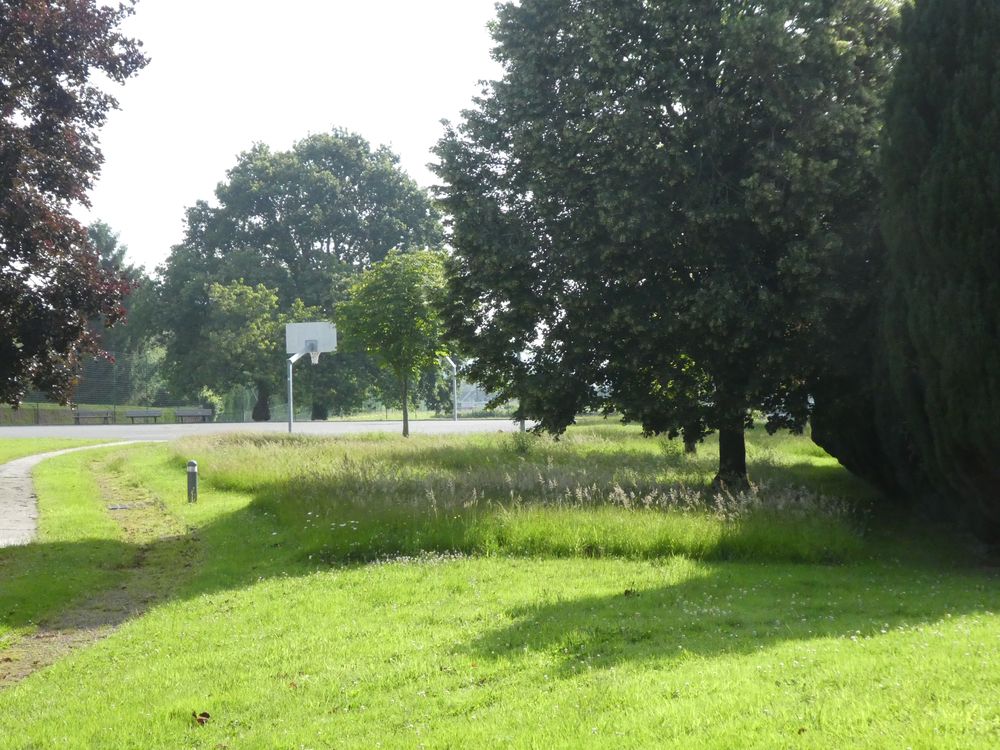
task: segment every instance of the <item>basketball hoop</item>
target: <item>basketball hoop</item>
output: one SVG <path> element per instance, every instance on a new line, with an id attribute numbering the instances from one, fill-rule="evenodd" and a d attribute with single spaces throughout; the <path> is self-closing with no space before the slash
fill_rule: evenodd
<path id="1" fill-rule="evenodd" d="M 293 385 L 293 367 L 296 362 L 308 354 L 313 365 L 317 365 L 321 353 L 337 351 L 336 328 L 331 323 L 323 321 L 292 323 L 285 325 L 286 353 L 290 355 L 287 361 L 288 415 L 288 430 L 291 434 L 294 420 Z"/>

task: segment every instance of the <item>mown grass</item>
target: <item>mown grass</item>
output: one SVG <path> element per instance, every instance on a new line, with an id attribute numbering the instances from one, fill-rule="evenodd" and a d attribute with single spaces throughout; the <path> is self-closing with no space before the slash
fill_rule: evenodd
<path id="1" fill-rule="evenodd" d="M 67 603 L 114 584 L 117 579 L 116 569 L 127 559 L 128 551 L 118 527 L 105 511 L 95 477 L 86 467 L 96 459 L 94 452 L 87 451 L 68 455 L 44 465 L 45 469 L 37 473 L 35 481 L 41 519 L 37 542 L 27 546 L 0 548 L 0 651 L 17 636 L 33 631 L 38 622 L 62 609 Z M 58 446 L 47 440 L 36 442 L 40 451 L 57 450 L 69 445 Z M 0 441 L 0 449 L 11 449 L 6 443 Z"/>
<path id="2" fill-rule="evenodd" d="M 13 438 L 0 440 L 0 464 L 19 458 L 41 453 L 96 444 L 108 441 L 92 440 L 37 438 Z"/>
<path id="3" fill-rule="evenodd" d="M 648 488 L 671 476 L 702 487 L 711 477 L 711 446 L 692 462 L 671 447 L 599 425 L 596 433 L 574 432 L 558 444 L 542 441 L 525 450 L 506 436 L 410 440 L 380 436 L 362 439 L 233 442 L 227 439 L 101 451 L 111 458 L 69 456 L 42 466 L 56 481 L 46 492 L 68 493 L 59 483 L 88 465 L 106 477 L 120 498 L 155 498 L 186 532 L 161 543 L 197 546 L 196 565 L 175 571 L 177 587 L 170 599 L 103 641 L 0 693 L 0 748 L 51 747 L 611 747 L 994 748 L 1000 742 L 1000 593 L 996 575 L 948 554 L 940 536 L 933 562 L 917 543 L 899 535 L 890 555 L 873 546 L 850 518 L 849 531 L 862 546 L 839 563 L 794 562 L 786 549 L 739 561 L 650 552 L 642 529 L 662 516 L 677 536 L 679 524 L 703 518 L 717 531 L 733 521 L 728 515 L 621 507 L 592 494 L 571 503 L 553 488 L 548 501 L 527 466 L 566 486 L 591 487 L 610 472 L 618 488 Z M 384 488 L 375 515 L 396 513 L 413 481 L 431 482 L 439 498 L 463 495 L 466 471 L 484 470 L 482 524 L 504 513 L 527 515 L 521 528 L 536 533 L 540 547 L 522 550 L 511 544 L 476 555 L 426 554 L 390 557 L 403 532 L 386 532 L 372 548 L 382 560 L 364 564 L 306 552 L 317 544 L 331 551 L 331 536 L 355 537 L 350 517 L 310 522 L 318 502 L 362 511 L 366 503 L 350 492 L 370 487 Z M 802 496 L 832 484 L 851 502 L 867 503 L 866 490 L 824 470 L 825 458 L 793 440 L 772 446 L 761 440 L 753 471 L 782 493 L 782 468 L 818 461 Z M 576 541 L 559 553 L 552 541 L 568 527 L 597 528 L 608 539 L 634 540 L 646 551 L 612 547 L 576 555 Z M 185 459 L 199 459 L 203 488 L 197 505 L 185 502 Z M 98 547 L 117 537 L 92 516 L 80 522 Z M 73 490 L 79 502 L 105 507 L 96 486 L 81 484 Z M 51 557 L 35 576 L 45 582 L 72 563 Z M 350 472 L 330 456 L 350 451 Z M 191 716 L 203 710 L 212 716 L 202 727 Z M 509 504 L 510 487 L 521 493 L 520 503 Z M 385 475 L 400 460 L 411 468 Z"/>

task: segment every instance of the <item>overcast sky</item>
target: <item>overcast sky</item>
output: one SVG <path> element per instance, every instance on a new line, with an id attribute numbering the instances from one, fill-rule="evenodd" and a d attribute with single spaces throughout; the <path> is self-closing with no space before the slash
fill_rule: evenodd
<path id="1" fill-rule="evenodd" d="M 116 92 L 121 109 L 112 113 L 100 137 L 106 164 L 91 196 L 93 208 L 82 220 L 106 220 L 129 248 L 129 258 L 152 269 L 182 237 L 184 209 L 199 199 L 212 199 L 214 189 L 240 153 L 258 141 L 283 150 L 306 135 L 340 127 L 358 132 L 374 145 L 386 144 L 400 156 L 403 168 L 421 185 L 430 186 L 434 178 L 425 166 L 433 158 L 429 151 L 442 133 L 441 118 L 454 120 L 479 91 L 478 80 L 497 78 L 500 69 L 490 58 L 491 41 L 486 26 L 495 14 L 492 0 L 140 0 L 135 16 L 127 21 L 126 32 L 142 41 L 151 64 Z"/>

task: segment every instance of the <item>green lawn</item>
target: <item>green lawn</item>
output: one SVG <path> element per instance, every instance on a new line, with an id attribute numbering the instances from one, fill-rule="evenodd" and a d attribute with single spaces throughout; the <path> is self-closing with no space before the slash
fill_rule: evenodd
<path id="1" fill-rule="evenodd" d="M 745 498 L 701 497 L 716 454 L 709 443 L 691 460 L 671 442 L 641 439 L 635 430 L 602 424 L 576 428 L 559 442 L 507 436 L 319 439 L 233 436 L 103 450 L 55 459 L 39 469 L 43 540 L 29 547 L 0 551 L 0 645 L 50 619 L 107 590 L 130 590 L 145 612 L 109 637 L 0 692 L 0 747 L 597 747 L 992 748 L 1000 745 L 1000 590 L 996 572 L 952 552 L 948 541 L 927 544 L 929 530 L 894 530 L 867 512 L 872 496 L 804 438 L 753 436 L 750 469 L 765 485 Z M 197 458 L 203 481 L 199 504 L 185 503 L 184 462 Z M 202 727 L 191 716 L 204 710 L 212 717 Z"/>
<path id="2" fill-rule="evenodd" d="M 13 438 L 0 440 L 0 464 L 19 458 L 35 454 L 97 444 L 109 441 L 48 438 Z"/>

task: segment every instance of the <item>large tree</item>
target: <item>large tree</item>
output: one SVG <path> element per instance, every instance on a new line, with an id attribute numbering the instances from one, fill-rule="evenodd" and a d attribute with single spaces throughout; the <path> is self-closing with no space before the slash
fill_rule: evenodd
<path id="1" fill-rule="evenodd" d="M 117 27 L 132 10 L 131 4 L 109 7 L 87 0 L 52 3 L 29 0 L 0 0 L 0 401 L 18 404 L 32 384 L 63 400 L 69 397 L 81 354 L 97 348 L 96 335 L 88 323 L 98 317 L 112 324 L 122 313 L 121 301 L 127 284 L 112 270 L 102 267 L 85 228 L 70 215 L 72 206 L 87 203 L 87 194 L 103 160 L 97 145 L 97 132 L 117 101 L 91 81 L 96 75 L 121 84 L 146 63 L 137 42 L 122 35 Z"/>
<path id="2" fill-rule="evenodd" d="M 412 385 L 425 371 L 434 366 L 444 354 L 444 334 L 441 312 L 444 290 L 443 255 L 438 251 L 422 250 L 409 252 L 392 252 L 382 261 L 361 274 L 351 289 L 349 299 L 337 306 L 336 317 L 343 346 L 349 350 L 366 352 L 394 376 L 399 385 L 403 414 L 403 436 L 409 436 L 409 404 Z"/>
<path id="3" fill-rule="evenodd" d="M 831 310 L 844 303 L 842 265 L 870 250 L 881 95 L 889 73 L 895 10 L 880 0 L 693 0 L 602 0 L 583 5 L 569 0 L 526 0 L 502 5 L 495 28 L 496 56 L 505 71 L 437 146 L 444 207 L 453 218 L 450 327 L 475 359 L 469 373 L 500 399 L 520 399 L 520 416 L 539 418 L 542 428 L 561 432 L 585 406 L 615 408 L 653 432 L 684 433 L 689 442 L 712 430 L 720 431 L 720 481 L 746 481 L 744 432 L 760 409 L 770 428 L 800 428 L 809 414 L 809 382 L 815 373 Z"/>
<path id="4" fill-rule="evenodd" d="M 91 326 L 102 352 L 84 358 L 72 400 L 78 403 L 150 404 L 166 384 L 161 372 L 163 351 L 156 340 L 156 329 L 152 322 L 156 319 L 154 290 L 150 279 L 143 268 L 128 262 L 128 249 L 109 225 L 97 220 L 86 229 L 102 269 L 115 274 L 126 283 L 130 291 L 123 301 L 124 317 L 112 327 L 107 327 L 105 318 L 92 319 Z"/>
<path id="5" fill-rule="evenodd" d="M 884 311 L 885 351 L 891 389 L 914 441 L 916 456 L 938 493 L 940 504 L 1000 539 L 1000 231 L 1000 4 L 978 0 L 919 0 L 903 14 L 900 61 L 888 103 L 884 157 L 886 190 L 884 232 L 888 248 L 888 280 Z"/>
<path id="6" fill-rule="evenodd" d="M 395 246 L 434 246 L 440 243 L 443 229 L 427 195 L 399 166 L 397 157 L 386 147 L 373 148 L 360 135 L 336 129 L 330 133 L 312 135 L 296 143 L 290 151 L 274 151 L 260 143 L 242 154 L 215 191 L 216 207 L 202 201 L 188 211 L 185 241 L 173 249 L 163 271 L 167 288 L 185 284 L 192 269 L 209 273 L 221 281 L 244 280 L 277 289 L 283 305 L 299 298 L 309 305 L 329 306 L 337 289 L 336 280 L 382 259 Z"/>
<path id="7" fill-rule="evenodd" d="M 148 306 L 151 280 L 143 268 L 128 262 L 128 247 L 120 242 L 120 236 L 104 221 L 96 221 L 87 227 L 88 236 L 98 256 L 101 269 L 114 274 L 125 282 L 131 293 L 123 300 L 124 318 L 119 325 L 109 328 L 104 325 L 97 325 L 95 331 L 100 337 L 101 348 L 112 355 L 130 353 L 142 347 L 150 335 L 142 325 L 132 325 L 133 313 L 137 304 L 141 307 Z M 139 314 L 140 323 L 145 323 L 146 314 Z"/>
<path id="8" fill-rule="evenodd" d="M 216 191 L 216 206 L 201 201 L 188 211 L 185 240 L 173 249 L 161 271 L 160 302 L 172 380 L 179 391 L 198 392 L 198 362 L 193 360 L 211 336 L 209 286 L 214 282 L 227 284 L 239 281 L 252 286 L 262 284 L 276 292 L 279 310 L 288 312 L 295 299 L 329 316 L 357 273 L 385 257 L 392 247 L 438 245 L 443 235 L 437 213 L 426 193 L 400 169 L 397 157 L 385 147 L 373 149 L 361 136 L 337 129 L 331 133 L 310 136 L 295 144 L 290 151 L 276 152 L 260 144 L 242 154 Z M 323 360 L 334 360 L 336 364 L 306 376 L 314 380 L 314 393 L 336 392 L 338 404 L 322 398 L 314 403 L 314 415 L 321 416 L 329 405 L 342 410 L 345 397 L 359 402 L 363 392 L 354 386 L 360 374 L 370 375 L 371 365 L 364 357 L 337 354 Z"/>

